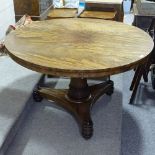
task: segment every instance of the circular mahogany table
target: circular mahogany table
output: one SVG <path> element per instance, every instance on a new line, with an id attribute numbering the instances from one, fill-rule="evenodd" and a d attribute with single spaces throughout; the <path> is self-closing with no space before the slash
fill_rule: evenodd
<path id="1" fill-rule="evenodd" d="M 87 83 L 87 78 L 103 77 L 126 71 L 134 68 L 138 63 L 143 63 L 153 48 L 153 42 L 149 35 L 135 27 L 112 21 L 106 21 L 98 19 L 89 19 L 74 18 L 70 19 L 55 19 L 47 21 L 37 21 L 11 32 L 6 38 L 5 43 L 6 48 L 7 48 L 12 59 L 21 65 L 29 69 L 46 74 L 51 75 L 62 76 L 71 78 L 68 91 L 67 89 L 55 89 L 43 87 L 39 87 L 34 93 L 34 99 L 39 102 L 43 97 L 54 101 L 72 114 L 79 124 L 83 137 L 87 139 L 91 137 L 93 133 L 93 124 L 90 113 L 92 106 L 103 93 L 110 95 L 113 93 L 113 82 L 110 80 L 104 83 L 97 84 L 89 87 Z"/>

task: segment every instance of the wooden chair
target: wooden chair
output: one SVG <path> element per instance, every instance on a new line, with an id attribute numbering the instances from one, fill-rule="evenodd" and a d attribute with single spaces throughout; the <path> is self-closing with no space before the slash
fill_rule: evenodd
<path id="1" fill-rule="evenodd" d="M 152 85 L 155 90 L 155 67 L 151 67 L 152 66 L 150 65 L 155 64 L 155 46 L 154 48 L 150 54 L 145 60 L 143 64 L 141 64 L 135 69 L 135 73 L 131 84 L 130 89 L 132 92 L 132 96 L 131 94 L 130 102 L 128 103 L 133 104 L 134 98 L 135 98 L 138 87 L 139 84 L 142 77 L 143 77 L 144 81 L 147 82 L 148 82 L 148 74 L 150 70 L 150 67 L 151 69 L 151 71 Z M 155 18 L 153 18 L 149 28 L 148 28 L 147 32 L 153 39 L 155 43 Z"/>

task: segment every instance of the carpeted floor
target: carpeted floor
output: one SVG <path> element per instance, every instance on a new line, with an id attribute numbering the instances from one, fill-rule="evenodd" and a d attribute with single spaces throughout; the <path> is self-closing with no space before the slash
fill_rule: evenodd
<path id="1" fill-rule="evenodd" d="M 104 117 L 108 117 L 114 114 L 117 118 L 118 116 L 116 113 L 120 110 L 120 106 L 115 106 L 116 109 L 112 108 L 110 113 L 105 110 L 109 104 L 114 105 L 118 104 L 123 103 L 123 114 L 122 127 L 121 142 L 122 140 L 121 149 L 121 155 L 155 155 L 155 101 L 155 92 L 152 88 L 150 81 L 146 84 L 142 81 L 139 88 L 135 101 L 135 105 L 129 105 L 128 103 L 131 93 L 129 90 L 129 86 L 133 75 L 133 71 L 132 71 L 121 74 L 112 77 L 115 83 L 115 92 L 112 97 L 103 96 L 103 98 L 99 101 L 100 103 L 102 99 L 103 104 L 96 104 L 93 110 L 92 115 L 93 119 L 95 122 L 95 132 L 93 137 L 90 141 L 86 141 L 81 138 L 77 129 L 77 125 L 76 124 L 70 115 L 63 111 L 58 108 L 54 108 L 49 106 L 49 102 L 45 101 L 43 103 L 36 103 L 33 107 L 28 117 L 23 124 L 14 141 L 6 154 L 8 155 L 72 155 L 80 154 L 81 155 L 116 155 L 115 150 L 119 146 L 113 142 L 119 141 L 114 138 L 114 135 L 117 135 L 119 131 L 117 128 L 113 130 L 111 127 L 117 127 L 117 125 L 106 123 L 109 121 Z M 107 146 L 104 142 L 104 138 L 107 138 L 107 143 L 111 143 L 111 146 Z M 117 120 L 112 121 L 114 124 L 120 122 L 116 119 Z M 108 131 L 106 136 L 103 130 Z M 107 149 L 105 152 L 105 147 L 106 145 Z M 111 131 L 109 133 L 109 128 Z"/>
<path id="2" fill-rule="evenodd" d="M 28 107 L 30 107 L 31 102 L 27 102 L 29 99 L 32 93 L 33 89 L 40 77 L 40 74 L 37 73 L 27 69 L 17 64 L 7 56 L 4 56 L 0 57 L 0 78 L 1 76 L 0 85 L 0 155 L 4 154 L 3 153 L 7 148 L 15 134 L 20 123 L 19 118 L 21 119 L 25 115 L 24 112 Z"/>
<path id="3" fill-rule="evenodd" d="M 91 139 L 87 141 L 82 138 L 78 130 L 78 127 L 74 119 L 66 112 L 56 106 L 52 107 L 50 102 L 44 100 L 42 103 L 36 103 L 32 108 L 27 118 L 24 122 L 21 129 L 18 133 L 14 141 L 8 151 L 7 155 L 53 155 L 76 155 L 80 154 L 85 155 L 89 154 L 90 155 L 100 154 L 113 155 L 120 155 L 121 137 L 121 131 L 122 109 L 122 96 L 121 91 L 122 87 L 121 84 L 121 80 L 118 76 L 114 76 L 113 80 L 117 81 L 115 86 L 115 91 L 112 97 L 104 96 L 98 100 L 92 111 L 92 118 L 94 122 L 94 135 Z M 61 88 L 68 85 L 68 79 L 52 79 L 52 86 L 57 88 Z M 119 83 L 117 86 L 118 81 Z"/>
<path id="4" fill-rule="evenodd" d="M 130 83 L 126 81 L 128 80 L 126 79 L 130 79 L 131 72 L 127 72 L 129 73 L 124 74 L 123 79 L 123 108 L 122 135 L 122 154 L 125 155 L 154 155 L 155 153 L 155 90 L 152 89 L 151 81 L 150 78 L 148 83 L 144 83 L 142 80 L 139 86 L 139 87 L 135 101 L 135 105 L 129 105 L 128 103 L 130 95 L 129 91 L 128 90 Z"/>

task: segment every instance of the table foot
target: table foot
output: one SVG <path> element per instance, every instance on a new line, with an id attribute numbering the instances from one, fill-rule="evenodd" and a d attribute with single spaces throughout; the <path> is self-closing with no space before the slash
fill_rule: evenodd
<path id="1" fill-rule="evenodd" d="M 113 94 L 114 90 L 113 82 L 112 81 L 112 85 L 106 93 L 107 95 L 111 96 Z"/>
<path id="2" fill-rule="evenodd" d="M 113 81 L 109 80 L 109 81 L 91 86 L 88 86 L 87 81 L 86 79 L 77 79 L 73 79 L 72 78 L 69 86 L 69 89 L 54 89 L 43 87 L 41 87 L 34 91 L 34 98 L 36 101 L 40 101 L 44 98 L 51 100 L 55 103 L 62 107 L 70 113 L 72 114 L 72 115 L 76 120 L 79 125 L 80 131 L 82 135 L 85 139 L 88 139 L 92 137 L 93 133 L 93 122 L 91 118 L 91 110 L 93 105 L 99 97 L 106 93 L 110 96 L 113 92 Z"/>
<path id="3" fill-rule="evenodd" d="M 36 102 L 40 102 L 44 99 L 43 98 L 40 94 L 36 88 L 34 91 L 33 89 L 33 98 Z"/>
<path id="4" fill-rule="evenodd" d="M 93 124 L 92 120 L 84 120 L 81 128 L 82 128 L 82 129 L 81 133 L 84 138 L 86 139 L 90 139 L 92 137 L 93 133 Z"/>

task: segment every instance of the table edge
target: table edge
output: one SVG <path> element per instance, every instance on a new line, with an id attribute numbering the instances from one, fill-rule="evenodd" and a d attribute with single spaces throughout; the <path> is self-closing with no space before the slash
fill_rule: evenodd
<path id="1" fill-rule="evenodd" d="M 112 68 L 101 69 L 91 70 L 74 70 L 64 69 L 52 68 L 43 66 L 29 62 L 16 56 L 8 51 L 9 56 L 17 63 L 26 68 L 37 72 L 50 75 L 59 76 L 67 77 L 84 78 L 91 78 L 102 77 L 116 74 L 128 71 L 135 68 L 137 65 L 142 63 L 147 59 L 150 54 L 150 53 L 146 56 L 134 62 L 125 65 Z"/>

